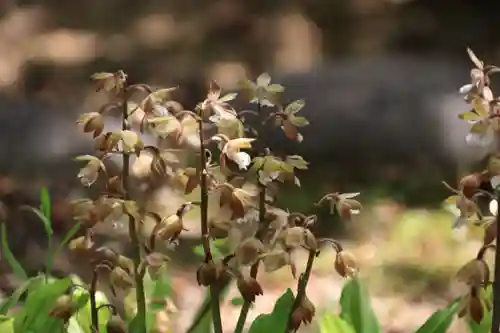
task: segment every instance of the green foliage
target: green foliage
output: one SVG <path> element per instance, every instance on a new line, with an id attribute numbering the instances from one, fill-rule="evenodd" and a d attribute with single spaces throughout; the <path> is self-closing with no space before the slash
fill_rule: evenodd
<path id="1" fill-rule="evenodd" d="M 354 278 L 354 279 L 347 281 L 343 287 L 340 299 L 341 311 L 340 317 L 348 323 L 359 333 L 375 333 L 380 332 L 380 326 L 371 306 L 369 298 L 364 287 L 358 278 Z"/>
<path id="2" fill-rule="evenodd" d="M 11 267 L 15 276 L 23 280 L 27 280 L 28 276 L 25 271 L 21 265 L 14 256 L 9 247 L 7 239 L 7 231 L 5 223 L 1 223 L 1 241 L 2 255 L 7 261 Z"/>
<path id="3" fill-rule="evenodd" d="M 319 321 L 319 329 L 320 333 L 356 333 L 353 327 L 346 321 L 340 317 L 340 316 L 328 313 L 324 313 L 321 317 Z"/>
<path id="4" fill-rule="evenodd" d="M 261 314 L 254 320 L 249 329 L 249 333 L 272 332 L 283 332 L 287 331 L 288 317 L 295 299 L 294 295 L 291 289 L 287 289 L 284 293 L 276 302 L 274 308 L 272 312 L 268 314 Z"/>
<path id="5" fill-rule="evenodd" d="M 448 330 L 454 319 L 459 305 L 459 299 L 456 299 L 449 304 L 446 308 L 439 310 L 433 313 L 428 319 L 415 333 L 444 333 L 448 332 Z"/>

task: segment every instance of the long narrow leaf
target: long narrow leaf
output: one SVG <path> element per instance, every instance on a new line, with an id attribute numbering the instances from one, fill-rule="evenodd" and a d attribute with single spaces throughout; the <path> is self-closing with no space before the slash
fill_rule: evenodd
<path id="1" fill-rule="evenodd" d="M 53 233 L 52 227 L 50 219 L 46 216 L 44 214 L 41 210 L 30 206 L 22 206 L 21 209 L 29 211 L 31 211 L 37 215 L 39 219 L 43 224 L 47 237 L 52 237 Z"/>
<path id="2" fill-rule="evenodd" d="M 40 203 L 41 201 L 40 209 L 44 216 L 50 221 L 51 221 L 51 202 L 49 192 L 47 188 L 43 187 L 40 192 Z"/>
<path id="3" fill-rule="evenodd" d="M 415 333 L 446 333 L 448 330 L 455 317 L 456 312 L 458 308 L 459 300 L 460 299 L 456 299 L 449 304 L 446 308 L 439 310 L 433 313 L 427 320 Z"/>
<path id="4" fill-rule="evenodd" d="M 1 223 L 1 242 L 2 254 L 5 258 L 11 267 L 16 277 L 22 279 L 23 281 L 28 279 L 28 276 L 22 266 L 17 260 L 11 251 L 7 239 L 7 232 L 6 228 L 5 223 Z"/>
<path id="5" fill-rule="evenodd" d="M 0 305 L 0 315 L 6 315 L 10 309 L 16 305 L 21 297 L 30 287 L 32 285 L 38 281 L 39 280 L 43 280 L 43 276 L 37 276 L 26 281 L 12 293 L 12 295 Z"/>

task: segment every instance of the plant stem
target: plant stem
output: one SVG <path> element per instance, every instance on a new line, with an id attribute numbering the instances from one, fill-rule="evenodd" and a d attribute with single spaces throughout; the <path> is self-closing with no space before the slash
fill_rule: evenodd
<path id="1" fill-rule="evenodd" d="M 203 121 L 200 117 L 198 120 L 200 140 L 200 174 L 201 206 L 200 205 L 201 212 L 201 229 L 203 245 L 206 260 L 212 260 L 212 256 L 210 248 L 209 238 L 208 217 L 208 197 L 207 178 L 206 161 L 203 125 Z M 222 322 L 220 311 L 220 290 L 217 286 L 213 285 L 210 288 L 210 301 L 212 313 L 212 319 L 214 331 L 216 333 L 223 333 Z"/>
<path id="2" fill-rule="evenodd" d="M 497 245 L 495 252 L 495 269 L 493 285 L 493 309 L 492 320 L 491 333 L 498 333 L 500 325 L 500 251 Z M 500 225 L 500 214 L 497 214 L 496 220 L 497 226 L 497 235 L 496 234 L 497 244 L 500 237 L 500 229 L 498 225 Z M 500 194 L 495 188 L 496 194 L 496 200 L 500 203 Z"/>
<path id="3" fill-rule="evenodd" d="M 289 332 L 288 327 L 290 327 L 290 321 L 293 313 L 297 308 L 306 294 L 307 285 L 312 271 L 314 261 L 317 255 L 317 251 L 311 250 L 309 253 L 305 271 L 301 275 L 299 279 L 297 289 L 297 293 L 289 315 L 287 328 L 285 329 L 285 333 Z"/>
<path id="4" fill-rule="evenodd" d="M 265 236 L 267 229 L 267 225 L 265 225 L 266 205 L 266 186 L 259 182 L 259 225 L 260 227 L 256 235 L 256 239 L 262 240 Z M 242 306 L 235 329 L 234 333 L 242 333 L 245 325 L 248 314 L 252 303 L 245 300 Z M 257 276 L 259 267 L 259 261 L 251 266 L 250 275 L 254 280 Z M 261 104 L 260 101 L 257 105 L 257 112 L 261 117 Z M 262 135 L 262 128 L 259 132 L 259 135 Z M 262 147 L 263 153 L 264 153 L 266 147 Z"/>
<path id="5" fill-rule="evenodd" d="M 98 310 L 96 300 L 97 283 L 98 279 L 98 267 L 95 267 L 93 273 L 91 283 L 89 290 L 90 307 L 91 315 L 91 331 L 94 332 L 99 332 L 99 327 Z"/>
<path id="6" fill-rule="evenodd" d="M 146 304 L 143 280 L 143 276 L 139 273 L 139 268 L 141 261 L 142 249 L 137 232 L 136 221 L 130 216 L 128 216 L 129 221 L 128 226 L 129 234 L 133 247 L 134 254 L 132 259 L 134 264 L 134 276 L 136 287 L 136 295 L 137 311 L 135 319 L 137 323 L 138 333 L 146 333 Z M 123 160 L 123 165 L 122 182 L 125 194 L 125 200 L 130 200 L 130 190 L 129 186 L 130 170 L 130 154 L 124 152 L 122 156 Z M 122 113 L 122 130 L 129 130 L 128 113 L 128 98 L 127 89 L 123 88 Z"/>

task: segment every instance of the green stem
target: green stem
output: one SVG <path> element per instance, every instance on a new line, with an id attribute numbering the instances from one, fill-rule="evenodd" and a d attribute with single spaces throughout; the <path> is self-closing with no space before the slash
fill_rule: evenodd
<path id="1" fill-rule="evenodd" d="M 99 326 L 98 309 L 96 301 L 97 284 L 98 276 L 98 267 L 95 267 L 93 273 L 91 283 L 89 290 L 90 309 L 91 315 L 91 332 L 99 332 Z"/>
<path id="2" fill-rule="evenodd" d="M 208 214 L 208 197 L 206 161 L 205 148 L 203 132 L 203 120 L 198 118 L 200 141 L 200 166 L 201 182 L 200 186 L 201 194 L 201 229 L 204 252 L 207 260 L 212 260 L 212 256 L 210 248 L 209 239 Z M 221 314 L 220 313 L 220 290 L 217 286 L 213 285 L 210 288 L 210 302 L 212 314 L 212 318 L 214 333 L 223 333 Z"/>
<path id="3" fill-rule="evenodd" d="M 256 235 L 256 239 L 262 240 L 265 236 L 268 227 L 265 223 L 266 207 L 266 186 L 259 182 L 259 225 L 260 227 Z M 247 317 L 252 303 L 245 300 L 242 306 L 235 329 L 234 333 L 241 333 L 243 332 Z M 256 263 L 252 265 L 250 272 L 250 276 L 255 279 L 258 276 L 259 262 L 258 260 Z M 257 113 L 261 116 L 261 103 L 257 103 Z M 258 134 L 262 135 L 262 129 Z"/>
<path id="4" fill-rule="evenodd" d="M 305 271 L 300 277 L 298 282 L 297 291 L 297 296 L 296 296 L 289 315 L 287 328 L 286 328 L 284 333 L 288 333 L 289 330 L 291 317 L 293 313 L 297 308 L 306 294 L 307 285 L 312 271 L 314 261 L 317 255 L 317 251 L 311 250 L 309 253 Z"/>
<path id="5" fill-rule="evenodd" d="M 144 286 L 143 281 L 143 277 L 138 270 L 141 262 L 142 248 L 138 235 L 136 225 L 136 221 L 130 216 L 128 216 L 129 221 L 128 226 L 129 236 L 133 246 L 133 250 L 134 276 L 136 287 L 136 293 L 137 311 L 135 319 L 137 323 L 138 333 L 146 333 L 146 303 Z M 122 179 L 125 196 L 125 200 L 130 200 L 130 190 L 129 186 L 130 170 L 130 157 L 129 153 L 123 153 L 123 168 Z M 129 130 L 128 113 L 128 96 L 126 88 L 123 89 L 122 112 L 122 130 Z"/>

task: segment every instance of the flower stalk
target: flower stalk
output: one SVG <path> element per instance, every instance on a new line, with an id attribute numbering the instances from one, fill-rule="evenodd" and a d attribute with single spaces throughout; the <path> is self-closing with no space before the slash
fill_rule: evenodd
<path id="1" fill-rule="evenodd" d="M 494 262 L 495 268 L 493 286 L 493 301 L 492 320 L 491 333 L 498 333 L 500 325 L 500 251 L 498 247 L 496 247 L 495 252 L 495 257 Z M 496 198 L 497 202 L 500 202 L 500 194 L 498 190 L 494 189 L 496 193 Z M 496 240 L 500 239 L 500 228 L 497 228 L 496 233 Z M 500 214 L 497 213 L 496 218 L 496 224 L 499 225 L 500 221 Z M 497 139 L 500 146 L 500 137 L 497 132 Z"/>
<path id="2" fill-rule="evenodd" d="M 133 258 L 134 270 L 133 275 L 135 280 L 136 292 L 137 311 L 135 320 L 137 324 L 138 333 L 146 333 L 146 303 L 144 286 L 142 273 L 141 275 L 139 271 L 142 259 L 142 246 L 139 239 L 137 231 L 136 220 L 127 214 L 129 236 L 132 244 L 133 252 Z M 122 184 L 124 192 L 124 200 L 130 200 L 130 188 L 129 184 L 130 180 L 130 154 L 126 152 L 123 152 L 122 157 L 123 168 L 122 175 Z M 122 91 L 122 130 L 125 131 L 130 129 L 128 118 L 128 95 L 126 87 L 126 83 L 124 83 L 124 87 Z"/>
<path id="3" fill-rule="evenodd" d="M 205 255 L 205 262 L 212 262 L 212 257 L 209 240 L 208 213 L 208 189 L 207 184 L 208 180 L 207 174 L 204 136 L 203 119 L 199 117 L 197 118 L 198 124 L 200 140 L 200 175 L 201 179 L 200 183 L 201 197 L 201 228 L 203 247 Z M 210 301 L 212 313 L 213 328 L 215 333 L 223 333 L 222 322 L 220 311 L 220 288 L 215 284 L 210 284 Z"/>
<path id="4" fill-rule="evenodd" d="M 260 182 L 258 183 L 259 192 L 258 206 L 259 214 L 259 228 L 256 235 L 257 239 L 262 241 L 264 237 L 267 230 L 267 225 L 265 225 L 266 207 L 266 186 Z M 234 333 L 242 333 L 244 328 L 249 311 L 252 303 L 246 300 L 242 305 Z M 251 266 L 250 273 L 250 278 L 256 279 L 258 274 L 259 265 L 259 261 Z M 262 108 L 260 101 L 257 104 L 257 114 L 262 117 L 261 107 Z M 258 134 L 262 135 L 262 129 Z M 261 150 L 265 153 L 265 148 Z"/>

